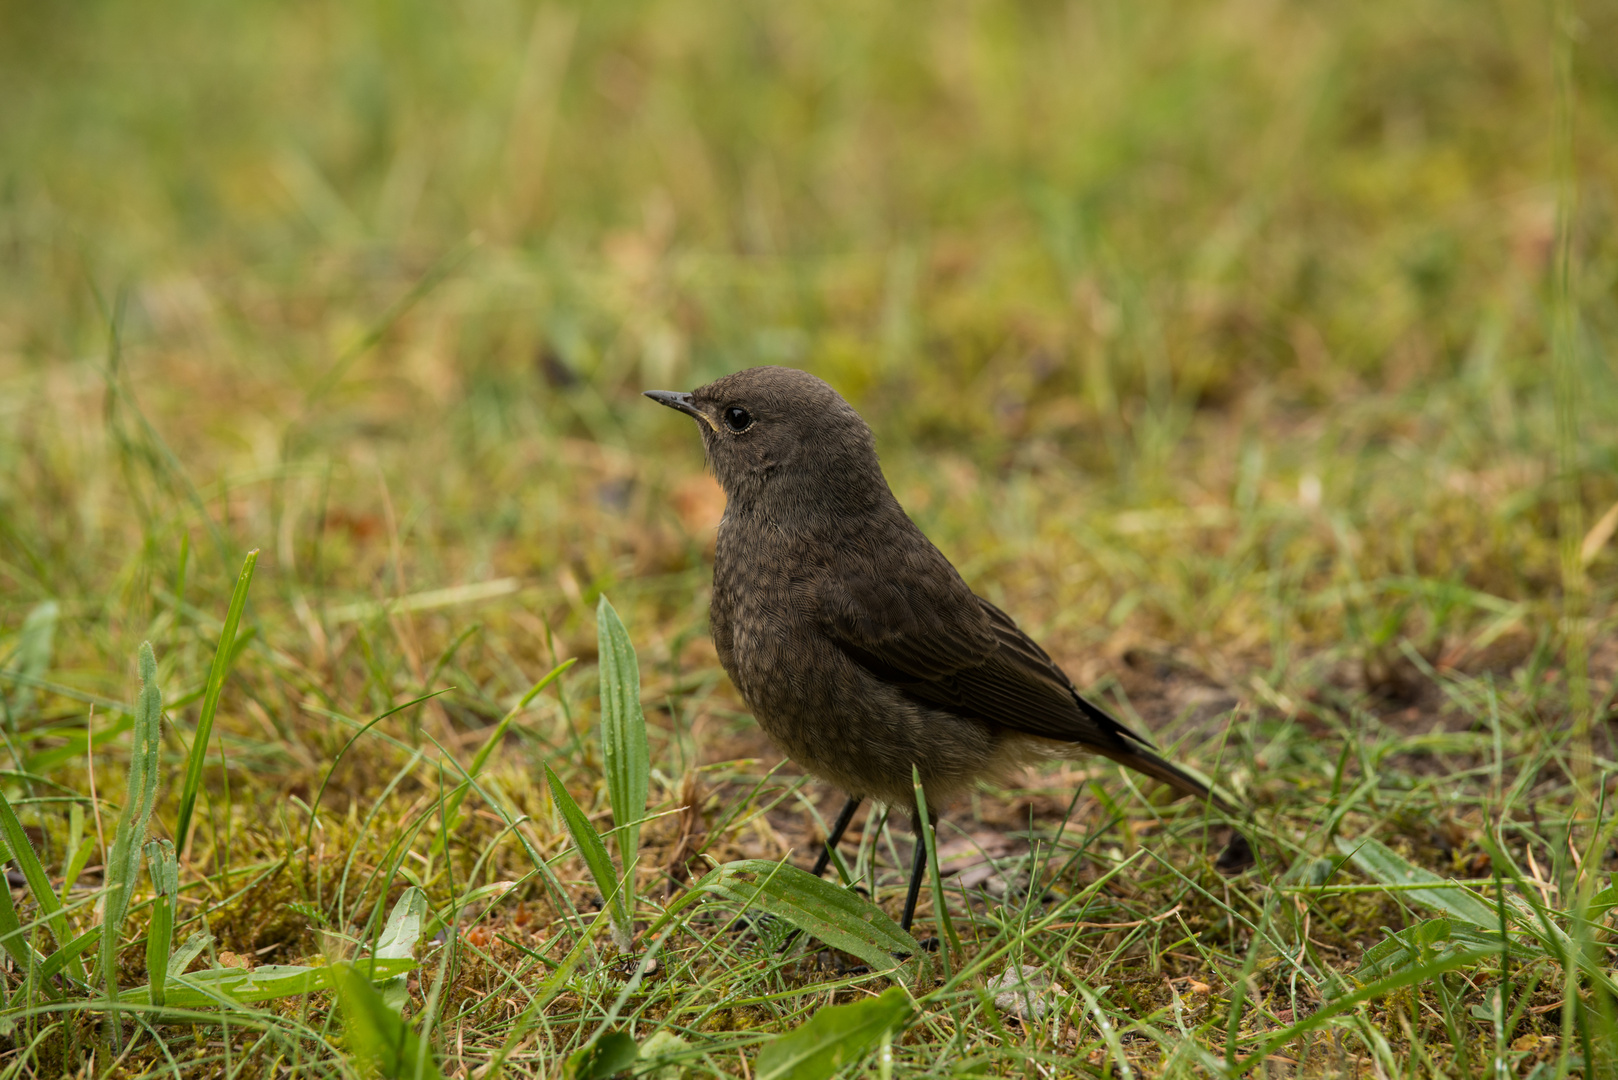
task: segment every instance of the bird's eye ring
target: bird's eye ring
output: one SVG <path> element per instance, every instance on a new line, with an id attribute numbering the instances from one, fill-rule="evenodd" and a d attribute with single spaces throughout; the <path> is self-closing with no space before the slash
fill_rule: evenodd
<path id="1" fill-rule="evenodd" d="M 723 417 L 726 425 L 733 433 L 740 433 L 748 429 L 753 424 L 753 418 L 747 410 L 739 406 L 730 406 L 724 410 Z"/>

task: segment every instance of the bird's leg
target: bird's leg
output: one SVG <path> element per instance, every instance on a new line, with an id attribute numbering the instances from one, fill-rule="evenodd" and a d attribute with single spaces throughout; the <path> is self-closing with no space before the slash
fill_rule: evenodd
<path id="1" fill-rule="evenodd" d="M 927 867 L 927 851 L 919 821 L 915 829 L 915 850 L 911 875 L 901 922 L 901 929 L 907 932 L 910 930 L 918 900 L 921 883 Z"/>
<path id="2" fill-rule="evenodd" d="M 825 846 L 817 859 L 812 873 L 817 877 L 821 876 L 827 868 L 837 845 L 841 840 L 862 800 L 860 796 L 850 796 L 837 817 L 827 838 Z"/>

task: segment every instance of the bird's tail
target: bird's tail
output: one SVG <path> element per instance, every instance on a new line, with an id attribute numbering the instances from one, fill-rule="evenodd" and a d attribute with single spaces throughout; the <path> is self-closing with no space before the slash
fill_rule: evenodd
<path id="1" fill-rule="evenodd" d="M 1161 781 L 1182 793 L 1213 804 L 1227 815 L 1237 818 L 1246 818 L 1250 816 L 1246 809 L 1214 788 L 1207 780 L 1167 760 L 1157 753 L 1149 740 L 1125 725 L 1109 712 L 1090 701 L 1075 690 L 1072 696 L 1082 710 L 1109 739 L 1111 746 L 1104 745 L 1100 740 L 1086 741 L 1085 748 Z"/>
<path id="2" fill-rule="evenodd" d="M 1126 743 L 1115 750 L 1099 749 L 1098 753 L 1133 769 L 1166 783 L 1178 791 L 1212 804 L 1229 816 L 1239 821 L 1251 819 L 1247 810 L 1215 789 L 1211 784 L 1184 768 L 1168 761 L 1147 747 Z M 1239 827 L 1233 830 L 1228 843 L 1215 862 L 1223 872 L 1239 872 L 1255 864 L 1255 855 L 1243 828 Z"/>
<path id="3" fill-rule="evenodd" d="M 1114 749 L 1096 748 L 1096 752 L 1130 768 L 1159 780 L 1182 793 L 1212 804 L 1233 818 L 1244 819 L 1249 816 L 1246 809 L 1214 788 L 1212 784 L 1183 767 L 1170 762 L 1149 748 L 1129 740 L 1120 740 L 1121 745 Z"/>

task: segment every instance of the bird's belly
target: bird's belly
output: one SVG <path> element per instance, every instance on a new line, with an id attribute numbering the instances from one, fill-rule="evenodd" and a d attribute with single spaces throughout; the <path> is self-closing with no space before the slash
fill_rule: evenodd
<path id="1" fill-rule="evenodd" d="M 737 532 L 731 523 L 722 528 L 716 560 L 713 620 L 721 659 L 734 684 L 772 742 L 804 770 L 849 792 L 907 808 L 913 801 L 912 767 L 919 768 L 931 806 L 968 786 L 995 757 L 997 740 L 990 726 L 917 703 L 849 658 L 814 620 L 799 612 L 789 585 L 796 570 L 794 546 L 764 547 L 777 532 L 759 526 Z M 752 546 L 744 554 L 731 549 L 744 536 Z"/>
<path id="2" fill-rule="evenodd" d="M 763 730 L 777 747 L 808 772 L 849 792 L 904 807 L 913 803 L 913 767 L 919 771 L 932 806 L 967 787 L 995 757 L 996 740 L 988 726 L 918 704 L 854 663 L 823 636 L 770 628 L 760 622 L 751 633 L 734 632 L 734 680 Z"/>

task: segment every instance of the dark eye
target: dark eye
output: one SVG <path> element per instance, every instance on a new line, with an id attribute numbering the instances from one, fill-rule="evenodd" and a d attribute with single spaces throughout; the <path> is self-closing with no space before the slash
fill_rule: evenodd
<path id="1" fill-rule="evenodd" d="M 737 433 L 744 431 L 753 424 L 753 419 L 747 410 L 739 406 L 731 406 L 726 408 L 723 415 L 725 423 L 730 430 Z"/>

